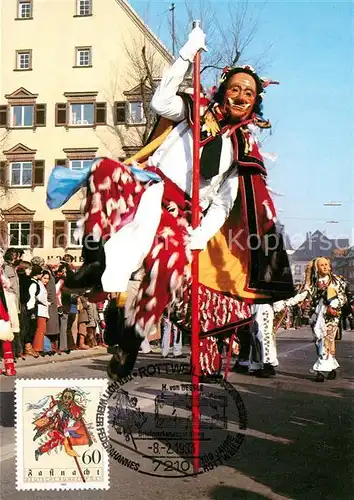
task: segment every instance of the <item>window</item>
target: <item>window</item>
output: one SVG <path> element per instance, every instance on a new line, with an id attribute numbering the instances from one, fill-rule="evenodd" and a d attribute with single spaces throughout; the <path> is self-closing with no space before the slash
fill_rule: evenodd
<path id="1" fill-rule="evenodd" d="M 77 221 L 69 221 L 68 224 L 68 246 L 73 247 L 82 245 L 82 241 L 80 239 L 78 242 L 74 236 L 75 231 L 77 228 Z"/>
<path id="2" fill-rule="evenodd" d="M 91 47 L 85 47 L 81 48 L 76 48 L 76 66 L 79 67 L 90 67 L 92 64 L 92 56 Z"/>
<path id="3" fill-rule="evenodd" d="M 44 160 L 36 160 L 36 150 L 33 150 L 21 143 L 20 143 L 8 150 L 4 150 L 3 152 L 7 160 L 0 162 L 0 182 L 7 186 L 16 188 L 21 187 L 33 188 L 36 186 L 43 186 L 45 179 L 45 164 Z"/>
<path id="4" fill-rule="evenodd" d="M 46 126 L 46 104 L 41 104 L 37 103 L 38 94 L 34 94 L 22 87 L 9 94 L 4 94 L 9 104 L 0 105 L 0 127 L 11 128 L 35 127 Z"/>
<path id="5" fill-rule="evenodd" d="M 133 101 L 128 103 L 128 123 L 133 124 L 145 124 L 145 118 L 144 114 L 143 103 L 140 101 Z"/>
<path id="6" fill-rule="evenodd" d="M 70 125 L 93 125 L 94 121 L 94 103 L 88 103 L 84 104 L 70 104 Z"/>
<path id="7" fill-rule="evenodd" d="M 73 170 L 79 171 L 83 169 L 86 171 L 91 169 L 92 163 L 96 156 L 98 149 L 97 147 L 86 147 L 82 148 L 64 148 L 63 150 L 66 155 L 66 159 L 59 159 L 55 160 L 55 165 L 69 168 Z M 80 213 L 76 213 L 64 211 L 63 213 L 68 217 L 68 220 L 77 220 Z"/>
<path id="8" fill-rule="evenodd" d="M 115 102 L 114 115 L 114 123 L 117 124 L 125 124 L 126 120 L 126 102 L 124 101 L 117 101 L 119 102 Z"/>
<path id="9" fill-rule="evenodd" d="M 11 109 L 12 114 L 11 121 L 12 127 L 32 127 L 34 123 L 34 105 L 19 105 L 17 106 L 12 106 Z"/>
<path id="10" fill-rule="evenodd" d="M 80 16 L 90 16 L 92 13 L 92 0 L 77 0 L 77 15 Z"/>
<path id="11" fill-rule="evenodd" d="M 63 94 L 68 97 L 68 103 L 56 103 L 56 126 L 92 126 L 105 125 L 106 123 L 107 109 L 107 103 L 103 102 L 95 102 L 94 98 L 97 93 L 72 93 Z M 84 98 L 81 101 L 80 97 Z"/>
<path id="12" fill-rule="evenodd" d="M 69 164 L 71 169 L 74 170 L 80 170 L 84 168 L 88 168 L 91 166 L 92 162 L 92 160 L 90 159 L 74 159 L 76 160 L 71 160 Z"/>
<path id="13" fill-rule="evenodd" d="M 30 0 L 18 0 L 18 18 L 21 19 L 31 19 L 32 17 L 32 1 Z"/>
<path id="14" fill-rule="evenodd" d="M 11 174 L 11 186 L 32 186 L 32 174 L 33 166 L 32 162 L 28 161 L 26 162 L 13 162 L 10 164 Z"/>
<path id="15" fill-rule="evenodd" d="M 66 222 L 65 220 L 63 221 L 53 221 L 53 248 L 57 248 L 61 247 L 65 248 L 67 246 L 66 243 Z"/>
<path id="16" fill-rule="evenodd" d="M 10 222 L 8 225 L 8 230 L 9 246 L 14 247 L 30 247 L 31 227 L 31 222 Z"/>
<path id="17" fill-rule="evenodd" d="M 16 51 L 16 69 L 19 70 L 28 70 L 32 69 L 32 54 L 31 50 L 23 50 L 19 51 Z"/>

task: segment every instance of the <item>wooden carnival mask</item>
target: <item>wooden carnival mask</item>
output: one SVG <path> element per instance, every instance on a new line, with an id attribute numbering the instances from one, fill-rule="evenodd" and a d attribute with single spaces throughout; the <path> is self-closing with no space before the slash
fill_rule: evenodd
<path id="1" fill-rule="evenodd" d="M 316 264 L 316 269 L 319 277 L 324 277 L 330 274 L 331 269 L 331 265 L 330 260 L 324 257 L 321 257 L 317 259 Z"/>
<path id="2" fill-rule="evenodd" d="M 223 106 L 225 115 L 228 116 L 231 123 L 236 123 L 250 117 L 253 111 L 256 102 L 257 94 L 257 86 L 254 78 L 248 74 L 240 72 L 231 76 L 227 83 L 226 91 Z"/>

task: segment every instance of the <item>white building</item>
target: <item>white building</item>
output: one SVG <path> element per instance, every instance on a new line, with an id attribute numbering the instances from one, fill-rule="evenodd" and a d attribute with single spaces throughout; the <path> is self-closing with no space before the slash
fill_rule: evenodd
<path id="1" fill-rule="evenodd" d="M 0 53 L 1 76 L 0 83 L 0 197 L 2 246 L 17 246 L 26 249 L 26 259 L 36 254 L 48 259 L 56 259 L 69 251 L 77 260 L 81 252 L 72 236 L 78 219 L 81 193 L 77 195 L 59 210 L 50 210 L 46 205 L 46 183 L 54 166 L 63 165 L 77 170 L 97 156 L 124 158 L 131 154 L 139 141 L 138 136 L 145 124 L 144 111 L 137 87 L 140 78 L 133 66 L 131 58 L 140 55 L 144 44 L 156 78 L 160 77 L 163 67 L 172 63 L 172 56 L 125 0 L 3 0 L 0 9 L 1 42 Z M 123 149 L 122 136 L 127 147 Z"/>

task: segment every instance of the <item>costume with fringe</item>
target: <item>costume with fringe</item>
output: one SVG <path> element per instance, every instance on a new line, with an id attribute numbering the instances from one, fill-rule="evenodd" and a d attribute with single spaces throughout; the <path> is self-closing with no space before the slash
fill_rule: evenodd
<path id="1" fill-rule="evenodd" d="M 95 161 L 85 180 L 77 180 L 77 190 L 85 181 L 87 188 L 85 214 L 80 226 L 83 234 L 91 234 L 95 240 L 104 242 L 105 268 L 101 279 L 104 292 L 125 292 L 132 273 L 143 266 L 145 273 L 137 298 L 127 320 L 142 337 L 154 333 L 167 305 L 185 312 L 176 319 L 181 323 L 190 324 L 187 308 L 179 307 L 188 296 L 183 294 L 190 278 L 191 255 L 188 248 L 191 208 L 192 174 L 192 131 L 193 101 L 189 95 L 178 96 L 184 101 L 183 113 L 173 108 L 169 101 L 174 97 L 188 67 L 186 61 L 178 59 L 163 78 L 152 100 L 152 108 L 163 117 L 157 124 L 150 141 L 150 147 L 145 148 L 129 165 L 104 158 Z M 220 326 L 234 327 L 251 315 L 249 305 L 255 302 L 270 302 L 290 297 L 294 292 L 290 268 L 283 242 L 276 225 L 276 211 L 266 185 L 266 170 L 259 149 L 248 125 L 257 122 L 256 116 L 235 125 L 227 124 L 219 110 L 203 97 L 201 128 L 201 178 L 200 195 L 201 225 L 204 230 L 205 248 L 200 254 L 200 286 L 203 294 L 201 304 L 201 330 L 211 333 Z M 49 181 L 48 199 L 53 208 L 60 206 L 53 198 L 54 182 Z M 61 196 L 61 204 L 69 198 Z M 123 265 L 117 267 L 117 257 Z M 71 194 L 75 191 L 71 186 L 68 190 Z"/>

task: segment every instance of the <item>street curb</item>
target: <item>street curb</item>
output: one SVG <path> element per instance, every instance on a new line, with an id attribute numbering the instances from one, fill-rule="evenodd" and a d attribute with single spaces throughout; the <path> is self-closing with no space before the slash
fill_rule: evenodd
<path id="1" fill-rule="evenodd" d="M 66 354 L 42 357 L 36 359 L 30 360 L 25 360 L 19 359 L 15 366 L 17 371 L 23 368 L 45 365 L 49 364 L 67 362 L 76 360 L 81 359 L 90 358 L 94 358 L 107 355 L 108 354 L 106 348 L 100 351 L 92 349 L 85 351 L 80 351 L 80 353 L 76 354 L 76 351 L 72 351 L 70 354 Z"/>

